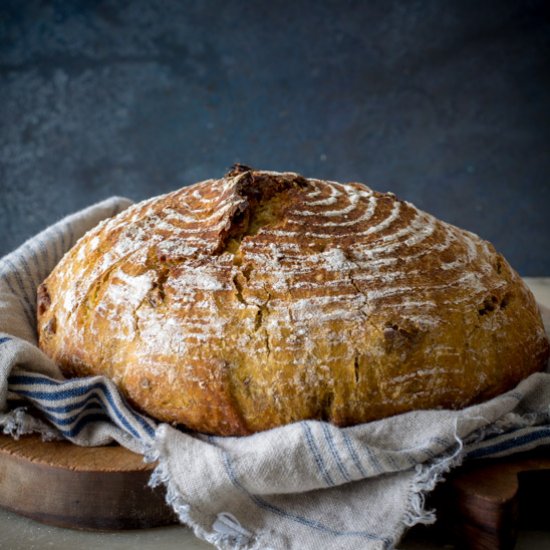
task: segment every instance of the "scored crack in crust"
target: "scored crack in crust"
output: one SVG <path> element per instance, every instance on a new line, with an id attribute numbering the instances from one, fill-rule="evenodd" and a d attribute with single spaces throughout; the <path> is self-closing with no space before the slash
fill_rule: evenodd
<path id="1" fill-rule="evenodd" d="M 111 377 L 134 406 L 158 419 L 203 432 L 224 435 L 243 435 L 306 419 L 320 419 L 347 426 L 417 409 L 463 407 L 502 393 L 547 364 L 549 347 L 535 301 L 524 283 L 492 245 L 473 234 L 443 222 L 388 193 L 378 193 L 359 183 L 344 184 L 305 178 L 296 174 L 259 171 L 238 165 L 222 179 L 205 181 L 133 206 L 88 232 L 62 260 L 38 290 L 39 345 L 70 376 L 101 374 Z"/>

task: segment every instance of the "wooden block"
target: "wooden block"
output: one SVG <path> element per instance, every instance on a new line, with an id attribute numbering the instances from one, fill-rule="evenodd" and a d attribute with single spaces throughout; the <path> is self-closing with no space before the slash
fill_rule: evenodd
<path id="1" fill-rule="evenodd" d="M 461 547 L 478 550 L 512 549 L 515 544 L 519 527 L 526 527 L 534 529 L 550 529 L 545 499 L 550 489 L 550 450 L 546 448 L 500 459 L 475 460 L 467 463 L 450 474 L 448 480 L 437 489 L 430 500 L 430 505 L 435 506 L 438 514 L 438 526 L 441 532 L 453 532 L 456 543 Z"/>
<path id="2" fill-rule="evenodd" d="M 0 506 L 44 523 L 65 527 L 99 530 L 146 528 L 177 523 L 175 515 L 165 502 L 163 489 L 150 489 L 147 484 L 155 464 L 144 464 L 142 457 L 118 445 L 102 447 L 79 447 L 67 441 L 43 442 L 39 436 L 31 435 L 15 440 L 8 436 L 0 435 Z"/>

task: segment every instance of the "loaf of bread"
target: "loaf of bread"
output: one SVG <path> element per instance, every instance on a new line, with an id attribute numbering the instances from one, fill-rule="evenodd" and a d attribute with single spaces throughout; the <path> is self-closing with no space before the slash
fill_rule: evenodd
<path id="1" fill-rule="evenodd" d="M 135 205 L 91 230 L 69 251 L 38 290 L 39 345 L 69 376 L 104 375 L 112 379 L 134 406 L 156 418 L 202 432 L 223 435 L 243 435 L 306 419 L 322 419 L 344 427 L 416 409 L 459 408 L 496 396 L 547 365 L 549 346 L 535 301 L 527 287 L 492 245 L 471 233 L 440 221 L 390 193 L 378 193 L 359 183 L 342 184 L 238 166 L 222 179 L 205 181 Z"/>

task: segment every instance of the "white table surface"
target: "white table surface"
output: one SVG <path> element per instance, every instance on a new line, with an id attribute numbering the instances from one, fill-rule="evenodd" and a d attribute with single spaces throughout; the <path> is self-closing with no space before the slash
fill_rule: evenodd
<path id="1" fill-rule="evenodd" d="M 189 529 L 182 526 L 177 526 L 138 530 L 113 532 L 90 532 L 52 527 L 24 518 L 0 508 L 0 550 L 41 550 L 50 548 L 54 550 L 89 550 L 103 548 L 110 550 L 150 549 L 159 550 L 197 550 L 213 548 L 212 546 L 195 538 Z M 547 531 L 523 531 L 519 533 L 516 550 L 548 550 L 550 546 L 550 523 Z M 413 531 L 398 547 L 403 550 L 427 550 L 452 549 L 453 545 L 437 543 L 430 539 L 429 529 L 421 533 Z M 550 277 L 524 278 L 540 303 L 550 307 Z"/>

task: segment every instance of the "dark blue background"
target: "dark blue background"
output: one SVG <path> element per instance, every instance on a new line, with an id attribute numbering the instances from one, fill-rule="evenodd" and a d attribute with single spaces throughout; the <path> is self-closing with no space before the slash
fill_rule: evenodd
<path id="1" fill-rule="evenodd" d="M 362 181 L 381 191 L 390 190 L 442 218 L 473 231 L 492 241 L 522 275 L 550 275 L 550 19 L 544 2 L 477 1 L 322 1 L 218 2 L 206 1 L 0 1 L 0 254 L 6 253 L 32 234 L 65 214 L 116 193 L 138 200 L 221 174 L 236 160 L 258 168 L 296 171 L 321 178 Z"/>

